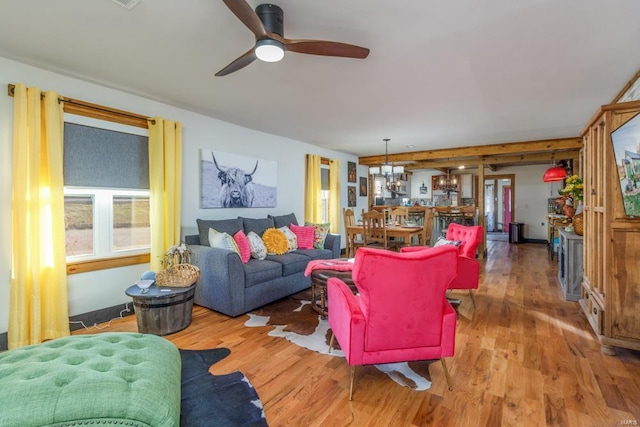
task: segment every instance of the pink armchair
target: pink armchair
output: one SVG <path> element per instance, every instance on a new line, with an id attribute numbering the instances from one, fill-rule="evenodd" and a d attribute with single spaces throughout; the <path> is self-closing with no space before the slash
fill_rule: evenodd
<path id="1" fill-rule="evenodd" d="M 478 289 L 479 282 L 480 265 L 476 258 L 476 254 L 477 248 L 483 237 L 483 227 L 479 226 L 466 226 L 455 223 L 451 223 L 447 229 L 446 240 L 457 240 L 462 242 L 458 248 L 459 256 L 459 264 L 458 275 L 450 284 L 449 289 L 468 289 L 474 307 L 476 306 L 474 294 L 471 290 Z"/>
<path id="2" fill-rule="evenodd" d="M 459 259 L 458 274 L 451 283 L 448 289 L 468 289 L 474 307 L 476 306 L 474 294 L 471 290 L 478 289 L 480 270 L 480 265 L 476 258 L 476 254 L 477 248 L 483 237 L 483 227 L 479 226 L 466 226 L 455 223 L 450 223 L 446 235 L 446 240 L 459 241 L 462 243 L 458 246 Z M 423 250 L 426 247 L 414 246 L 402 248 L 402 252 L 410 252 Z"/>
<path id="3" fill-rule="evenodd" d="M 457 250 L 452 246 L 444 246 L 415 252 L 398 253 L 386 250 L 363 247 L 357 251 L 352 276 L 360 295 L 354 295 L 350 288 L 340 279 L 330 278 L 327 283 L 329 324 L 332 330 L 331 345 L 336 338 L 351 368 L 349 400 L 352 400 L 355 372 L 355 366 L 359 365 L 440 359 L 450 391 L 452 387 L 444 357 L 454 356 L 455 347 L 456 313 L 445 297 L 447 287 L 457 274 L 458 261 Z"/>

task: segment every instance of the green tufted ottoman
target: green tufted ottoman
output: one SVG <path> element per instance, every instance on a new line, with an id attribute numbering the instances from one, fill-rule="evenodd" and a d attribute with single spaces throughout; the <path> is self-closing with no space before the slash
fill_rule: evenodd
<path id="1" fill-rule="evenodd" d="M 100 333 L 100 334 L 71 336 L 0 353 L 0 426 L 72 426 L 113 425 L 154 427 L 179 425 L 181 390 L 181 361 L 179 352 L 173 344 L 159 336 L 134 333 Z"/>

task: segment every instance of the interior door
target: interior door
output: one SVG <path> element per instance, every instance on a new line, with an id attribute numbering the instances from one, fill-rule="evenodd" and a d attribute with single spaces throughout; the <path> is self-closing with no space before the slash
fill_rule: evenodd
<path id="1" fill-rule="evenodd" d="M 511 186 L 504 186 L 503 189 L 502 202 L 503 200 L 503 214 L 504 222 L 502 232 L 508 232 L 510 223 L 512 220 L 511 194 Z"/>

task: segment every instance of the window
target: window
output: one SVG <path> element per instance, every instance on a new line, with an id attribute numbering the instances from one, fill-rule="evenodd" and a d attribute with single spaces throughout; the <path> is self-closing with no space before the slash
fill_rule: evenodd
<path id="1" fill-rule="evenodd" d="M 329 181 L 329 166 L 322 163 L 320 173 L 321 171 L 321 190 L 322 212 L 322 223 L 329 223 L 329 196 L 330 192 Z"/>
<path id="2" fill-rule="evenodd" d="M 103 259 L 148 253 L 150 245 L 148 156 L 147 130 L 84 118 L 74 117 L 74 124 L 69 120 L 65 120 L 64 157 L 66 257 L 68 262 Z"/>

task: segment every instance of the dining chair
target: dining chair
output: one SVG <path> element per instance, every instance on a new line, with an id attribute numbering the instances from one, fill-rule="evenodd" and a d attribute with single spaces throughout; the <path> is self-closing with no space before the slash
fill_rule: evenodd
<path id="1" fill-rule="evenodd" d="M 346 254 L 347 258 L 353 258 L 357 249 L 365 245 L 364 240 L 361 233 L 356 233 L 349 231 L 348 227 L 353 227 L 357 225 L 356 223 L 354 210 L 349 208 L 343 208 L 343 218 L 345 230 L 346 244 Z"/>
<path id="2" fill-rule="evenodd" d="M 388 248 L 388 244 L 386 224 L 387 217 L 385 212 L 373 210 L 363 212 L 362 216 L 364 236 L 364 246 L 371 246 L 380 247 L 386 249 Z"/>
<path id="3" fill-rule="evenodd" d="M 408 219 L 409 213 L 408 207 L 401 206 L 394 208 L 388 212 L 388 222 L 389 226 L 395 226 L 399 227 L 405 225 Z M 388 243 L 388 248 L 394 250 L 398 251 L 402 247 L 410 245 L 410 242 L 405 242 L 403 237 L 396 237 L 390 236 Z"/>
<path id="4" fill-rule="evenodd" d="M 426 209 L 424 214 L 423 227 L 420 244 L 426 246 L 431 246 L 431 240 L 433 231 L 433 227 L 435 212 L 431 209 Z"/>
<path id="5" fill-rule="evenodd" d="M 389 212 L 389 220 L 392 224 L 397 225 L 402 225 L 406 224 L 409 214 L 408 207 L 396 207 Z"/>

